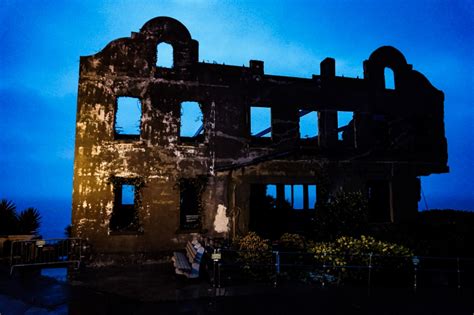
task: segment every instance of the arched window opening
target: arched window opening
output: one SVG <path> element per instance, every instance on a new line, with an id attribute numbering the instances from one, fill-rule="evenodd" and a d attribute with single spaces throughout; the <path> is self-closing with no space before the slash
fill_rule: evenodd
<path id="1" fill-rule="evenodd" d="M 385 88 L 385 89 L 389 89 L 394 90 L 395 88 L 395 83 L 394 74 L 393 70 L 387 67 L 385 68 L 384 69 Z"/>
<path id="2" fill-rule="evenodd" d="M 157 58 L 156 66 L 160 67 L 171 68 L 173 67 L 173 47 L 169 44 L 165 43 L 161 43 L 157 45 L 157 54 L 156 58 Z"/>

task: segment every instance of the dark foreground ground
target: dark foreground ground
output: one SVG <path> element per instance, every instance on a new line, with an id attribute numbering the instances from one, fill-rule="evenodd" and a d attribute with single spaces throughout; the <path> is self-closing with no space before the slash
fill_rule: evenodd
<path id="1" fill-rule="evenodd" d="M 18 274 L 11 278 L 5 270 L 0 272 L 0 315 L 33 314 L 236 314 L 242 315 L 255 314 L 448 314 L 474 314 L 474 305 L 473 290 L 466 288 L 461 290 L 444 288 L 419 288 L 416 294 L 410 288 L 371 288 L 370 295 L 366 287 L 352 287 L 326 288 L 297 284 L 283 284 L 276 288 L 263 284 L 256 285 L 242 284 L 219 289 L 214 289 L 206 280 L 190 281 L 174 275 L 172 266 L 168 263 L 160 263 L 123 268 L 107 267 L 83 271 L 76 280 L 67 282 L 43 276 L 22 276 Z"/>

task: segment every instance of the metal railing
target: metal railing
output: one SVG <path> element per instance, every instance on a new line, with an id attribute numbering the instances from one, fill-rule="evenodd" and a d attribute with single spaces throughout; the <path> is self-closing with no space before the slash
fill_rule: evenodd
<path id="1" fill-rule="evenodd" d="M 79 268 L 83 255 L 83 251 L 85 244 L 84 240 L 77 238 L 66 238 L 64 239 L 46 239 L 22 241 L 12 241 L 11 244 L 9 261 L 10 263 L 10 274 L 13 274 L 14 269 L 19 267 L 38 266 L 64 265 L 73 264 L 76 269 Z"/>
<path id="2" fill-rule="evenodd" d="M 465 287 L 474 288 L 474 258 L 418 256 L 386 256 L 369 253 L 356 255 L 329 255 L 300 252 L 270 251 L 266 252 L 258 251 L 254 252 L 250 251 L 223 249 L 216 249 L 213 254 L 211 276 L 214 287 L 220 288 L 226 285 L 233 285 L 227 279 L 237 279 L 250 271 L 253 276 L 258 275 L 277 286 L 281 280 L 292 276 L 297 277 L 310 275 L 322 285 L 332 282 L 338 285 L 342 282 L 356 282 L 367 287 L 369 293 L 372 286 L 386 286 L 395 285 L 410 288 L 415 292 L 421 287 L 451 287 L 459 290 Z"/>

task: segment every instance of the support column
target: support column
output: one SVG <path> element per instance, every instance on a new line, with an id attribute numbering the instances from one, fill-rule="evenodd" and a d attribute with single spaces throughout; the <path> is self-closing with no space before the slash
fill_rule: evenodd
<path id="1" fill-rule="evenodd" d="M 337 117 L 337 111 L 331 110 L 324 110 L 318 112 L 318 127 L 319 131 L 318 140 L 319 147 L 323 149 L 334 148 L 337 144 L 337 124 L 338 126 Z M 332 58 L 325 58 L 320 64 L 320 73 L 322 82 L 328 81 L 335 77 L 335 60 Z"/>

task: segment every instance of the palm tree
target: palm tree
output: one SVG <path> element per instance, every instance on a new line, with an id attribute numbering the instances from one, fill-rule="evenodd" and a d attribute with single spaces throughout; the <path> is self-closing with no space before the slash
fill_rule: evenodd
<path id="1" fill-rule="evenodd" d="M 18 219 L 16 213 L 16 207 L 14 203 L 3 198 L 0 202 L 0 235 L 2 234 L 6 235 L 11 234 L 15 234 L 17 230 L 18 226 Z"/>
<path id="2" fill-rule="evenodd" d="M 38 229 L 40 225 L 41 220 L 41 216 L 37 209 L 35 208 L 30 207 L 22 211 L 18 216 L 18 232 L 21 234 L 37 234 Z"/>

